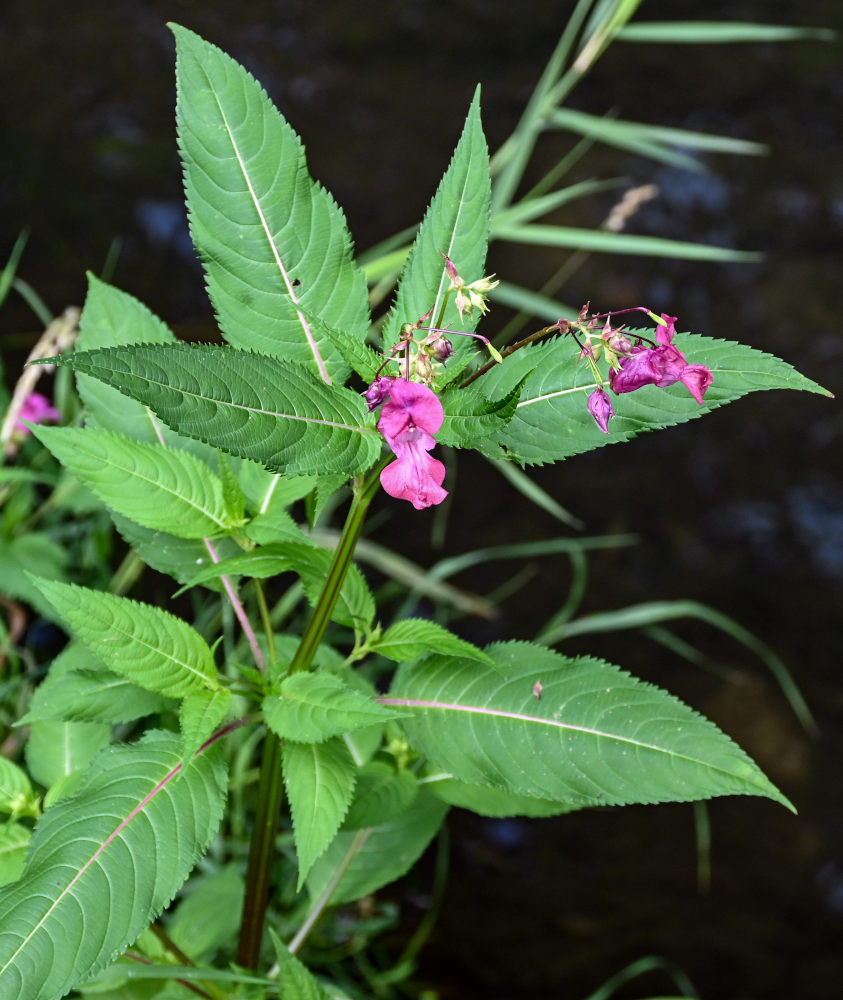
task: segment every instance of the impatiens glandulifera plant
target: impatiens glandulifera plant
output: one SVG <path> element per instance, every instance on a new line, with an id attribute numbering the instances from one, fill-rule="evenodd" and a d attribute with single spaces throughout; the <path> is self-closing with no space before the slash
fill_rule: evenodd
<path id="1" fill-rule="evenodd" d="M 378 338 L 373 335 L 367 291 L 340 208 L 308 175 L 302 143 L 253 78 L 222 51 L 177 26 L 177 119 L 189 221 L 225 347 L 182 343 L 138 301 L 91 276 L 76 352 L 48 359 L 75 372 L 85 415 L 81 427 L 30 427 L 61 464 L 109 508 L 119 531 L 148 564 L 224 611 L 189 624 L 173 609 L 33 575 L 39 597 L 72 638 L 36 691 L 27 715 L 32 777 L 48 791 L 19 879 L 0 891 L 0 997 L 52 1000 L 77 987 L 86 996 L 149 997 L 151 979 L 179 981 L 203 997 L 276 998 L 287 1000 L 346 995 L 318 981 L 296 957 L 327 908 L 362 898 L 406 873 L 435 836 L 452 804 L 490 816 L 550 816 L 594 806 L 697 800 L 732 794 L 759 795 L 793 808 L 748 756 L 717 727 L 669 694 L 597 658 L 564 656 L 540 644 L 500 640 L 482 650 L 430 620 L 383 620 L 353 555 L 372 499 L 382 487 L 420 531 L 450 487 L 439 444 L 526 466 L 547 463 L 689 420 L 755 390 L 787 388 L 824 392 L 786 363 L 740 343 L 675 331 L 675 318 L 646 310 L 642 329 L 616 326 L 619 313 L 580 312 L 498 349 L 474 330 L 497 283 L 484 275 L 490 212 L 490 165 L 476 94 L 452 159 L 418 231 Z M 335 549 L 320 548 L 309 531 L 321 514 L 349 496 L 347 515 Z M 28 777 L 9 763 L 12 817 L 39 811 Z M 46 766 L 38 747 L 61 733 L 69 748 L 65 767 Z M 282 627 L 301 594 L 311 606 L 300 634 Z M 218 864 L 212 879 L 189 876 L 209 848 Z M 296 883 L 286 882 L 281 861 L 295 851 Z M 289 509 L 303 499 L 308 518 L 299 524 Z M 292 822 L 292 842 L 280 817 L 285 802 Z M 238 935 L 235 965 L 225 947 Z M 254 788 L 243 776 L 259 765 Z"/>

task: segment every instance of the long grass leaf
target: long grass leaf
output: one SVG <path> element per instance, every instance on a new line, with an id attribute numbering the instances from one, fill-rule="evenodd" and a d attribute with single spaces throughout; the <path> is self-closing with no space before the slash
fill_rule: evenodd
<path id="1" fill-rule="evenodd" d="M 495 238 L 511 242 L 575 249 L 596 252 L 651 256 L 673 259 L 743 263 L 757 262 L 762 256 L 757 252 L 736 250 L 729 248 L 672 240 L 660 237 L 633 235 L 581 228 L 535 224 L 517 227 L 513 226 L 499 227 Z"/>
<path id="2" fill-rule="evenodd" d="M 616 36 L 619 41 L 667 44 L 712 44 L 778 42 L 812 39 L 826 41 L 834 41 L 839 37 L 837 32 L 826 28 L 805 27 L 763 24 L 737 21 L 677 21 L 673 22 L 638 22 L 626 25 Z"/>

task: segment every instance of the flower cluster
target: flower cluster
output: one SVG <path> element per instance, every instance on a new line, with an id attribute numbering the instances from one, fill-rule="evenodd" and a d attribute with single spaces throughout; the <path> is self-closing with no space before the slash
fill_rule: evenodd
<path id="1" fill-rule="evenodd" d="M 695 400 L 702 406 L 704 396 L 713 379 L 711 370 L 703 364 L 690 364 L 683 353 L 673 345 L 676 318 L 663 313 L 659 318 L 645 309 L 658 323 L 655 342 L 649 341 L 639 335 L 611 328 L 608 315 L 596 346 L 592 344 L 590 331 L 585 333 L 589 340 L 581 349 L 581 356 L 588 360 L 597 377 L 598 387 L 588 396 L 588 409 L 601 431 L 608 434 L 608 420 L 614 413 L 610 398 L 604 388 L 595 364 L 598 353 L 602 352 L 610 363 L 609 386 L 616 395 L 631 392 L 647 385 L 666 387 L 682 381 Z"/>
<path id="2" fill-rule="evenodd" d="M 397 458 L 380 473 L 381 486 L 393 497 L 410 501 L 417 510 L 441 503 L 448 494 L 441 486 L 445 476 L 445 465 L 428 454 L 436 444 L 434 436 L 439 430 L 444 420 L 443 406 L 437 396 L 427 386 L 401 378 L 384 377 L 376 378 L 365 394 L 371 411 L 383 403 L 377 427 Z"/>
<path id="3" fill-rule="evenodd" d="M 633 347 L 631 353 L 620 358 L 619 367 L 610 369 L 610 386 L 616 394 L 630 392 L 648 384 L 665 387 L 680 381 L 687 387 L 696 401 L 702 406 L 703 397 L 713 378 L 710 369 L 700 364 L 689 364 L 684 354 L 673 345 L 676 318 L 662 314 L 663 325 L 659 325 L 656 336 L 658 346 L 646 347 L 642 344 Z"/>
<path id="4" fill-rule="evenodd" d="M 381 472 L 380 480 L 385 491 L 394 497 L 410 501 L 417 510 L 441 503 L 448 494 L 442 486 L 445 474 L 445 466 L 428 453 L 435 447 L 435 436 L 445 419 L 442 404 L 431 388 L 454 349 L 447 335 L 470 337 L 483 343 L 495 361 L 501 362 L 503 358 L 485 336 L 475 333 L 425 325 L 434 313 L 432 308 L 414 323 L 406 323 L 401 328 L 398 343 L 392 346 L 364 395 L 370 411 L 382 406 L 377 427 L 397 458 Z M 469 284 L 462 278 L 448 255 L 442 254 L 450 283 L 439 317 L 441 324 L 448 298 L 455 292 L 455 304 L 462 319 L 477 309 L 481 314 L 487 311 L 487 295 L 498 283 L 493 276 L 480 278 Z M 398 364 L 398 375 L 381 374 L 391 362 Z"/>

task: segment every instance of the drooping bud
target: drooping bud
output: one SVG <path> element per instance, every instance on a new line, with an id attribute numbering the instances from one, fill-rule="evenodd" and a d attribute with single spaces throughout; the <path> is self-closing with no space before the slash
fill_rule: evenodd
<path id="1" fill-rule="evenodd" d="M 610 398 L 603 388 L 599 387 L 589 395 L 587 402 L 588 409 L 600 429 L 603 433 L 608 434 L 608 422 L 610 417 L 614 415 Z"/>

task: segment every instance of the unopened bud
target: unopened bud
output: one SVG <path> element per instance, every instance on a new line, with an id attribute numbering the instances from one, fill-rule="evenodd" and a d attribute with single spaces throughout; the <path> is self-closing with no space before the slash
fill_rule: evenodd
<path id="1" fill-rule="evenodd" d="M 449 358 L 453 351 L 453 346 L 450 340 L 441 336 L 433 346 L 433 355 L 436 360 L 440 362 L 444 362 Z"/>

